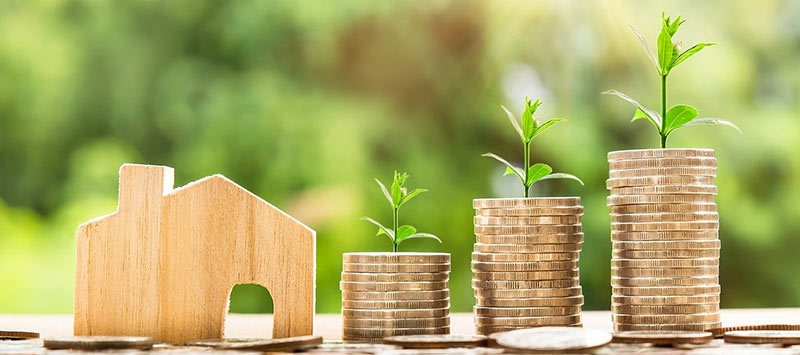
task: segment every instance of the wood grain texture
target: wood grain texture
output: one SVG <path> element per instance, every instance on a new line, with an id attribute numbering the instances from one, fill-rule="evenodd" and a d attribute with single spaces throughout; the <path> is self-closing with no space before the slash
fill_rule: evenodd
<path id="1" fill-rule="evenodd" d="M 169 167 L 125 164 L 120 168 L 120 200 L 117 212 L 89 221 L 78 227 L 74 327 L 74 335 L 137 335 L 153 337 L 161 341 L 182 344 L 185 340 L 222 337 L 231 289 L 237 284 L 253 283 L 265 287 L 273 298 L 274 308 L 273 338 L 312 334 L 315 293 L 315 232 L 301 223 L 221 175 L 211 176 L 173 190 L 173 170 Z"/>

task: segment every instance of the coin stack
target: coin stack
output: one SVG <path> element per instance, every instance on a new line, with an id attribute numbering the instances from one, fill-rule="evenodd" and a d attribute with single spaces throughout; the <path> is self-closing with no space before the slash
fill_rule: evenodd
<path id="1" fill-rule="evenodd" d="M 432 334 L 449 334 L 450 324 L 449 312 L 450 302 L 448 285 L 450 268 L 450 254 L 444 253 L 344 253 L 343 258 L 343 271 L 341 275 L 343 330 L 343 341 L 380 342 L 382 338 L 390 336 Z"/>
<path id="2" fill-rule="evenodd" d="M 610 171 L 607 186 L 611 192 L 607 200 L 611 218 L 611 235 L 613 250 L 611 265 L 612 305 L 612 317 L 615 331 L 646 330 L 671 330 L 700 331 L 720 326 L 719 307 L 720 292 L 719 277 L 720 242 L 718 233 L 719 219 L 715 202 L 717 188 L 714 184 L 717 165 L 713 149 L 648 149 L 610 152 L 608 156 Z"/>
<path id="3" fill-rule="evenodd" d="M 476 329 L 479 334 L 487 335 L 497 332 L 541 326 L 580 326 L 583 298 L 579 280 L 578 260 L 583 241 L 581 221 L 583 210 L 578 197 L 559 198 L 474 199 L 473 203 L 476 213 L 474 220 L 476 240 L 472 256 L 473 288 L 477 300 L 474 308 Z"/>

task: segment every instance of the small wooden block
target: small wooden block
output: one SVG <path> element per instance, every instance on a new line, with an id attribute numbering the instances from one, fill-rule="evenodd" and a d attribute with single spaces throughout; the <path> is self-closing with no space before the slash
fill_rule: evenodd
<path id="1" fill-rule="evenodd" d="M 315 292 L 315 231 L 221 175 L 213 175 L 173 190 L 174 169 L 162 166 L 124 164 L 120 169 L 119 208 L 114 213 L 91 220 L 78 227 L 74 327 L 74 335 L 148 336 L 159 341 L 182 344 L 189 339 L 222 338 L 231 289 L 237 284 L 253 283 L 268 288 L 274 304 L 273 338 L 311 335 L 313 331 Z"/>

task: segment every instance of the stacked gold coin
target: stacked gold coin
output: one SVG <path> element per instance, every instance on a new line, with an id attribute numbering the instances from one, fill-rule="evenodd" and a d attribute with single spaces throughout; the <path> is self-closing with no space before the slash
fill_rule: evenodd
<path id="1" fill-rule="evenodd" d="M 610 172 L 607 186 L 611 193 L 607 200 L 611 216 L 611 235 L 613 250 L 611 265 L 612 305 L 612 317 L 615 331 L 648 330 L 674 330 L 699 331 L 720 326 L 719 309 L 720 290 L 719 279 L 720 240 L 718 235 L 719 219 L 715 202 L 717 188 L 714 184 L 717 163 L 712 149 L 649 149 L 609 152 L 608 157 Z"/>
<path id="2" fill-rule="evenodd" d="M 497 332 L 541 326 L 580 326 L 583 297 L 579 279 L 578 260 L 584 237 L 582 232 L 581 219 L 583 208 L 578 197 L 560 198 L 475 199 L 473 203 L 476 213 L 474 220 L 476 240 L 472 256 L 473 288 L 477 300 L 474 308 L 476 329 L 478 333 L 485 335 Z"/>
<path id="3" fill-rule="evenodd" d="M 344 253 L 343 258 L 343 269 L 340 287 L 342 294 L 343 337 L 345 341 L 378 342 L 384 337 L 403 335 L 437 334 L 449 334 L 450 324 L 449 312 L 450 302 L 448 285 L 450 268 L 450 254 L 444 253 Z"/>

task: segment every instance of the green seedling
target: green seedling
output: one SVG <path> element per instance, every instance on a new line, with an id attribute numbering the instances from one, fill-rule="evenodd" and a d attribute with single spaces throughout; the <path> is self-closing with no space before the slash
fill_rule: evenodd
<path id="1" fill-rule="evenodd" d="M 574 175 L 562 173 L 552 173 L 553 169 L 549 165 L 541 163 L 530 165 L 531 155 L 531 144 L 533 139 L 540 134 L 554 125 L 565 120 L 561 118 L 554 118 L 541 123 L 534 119 L 533 115 L 541 104 L 540 99 L 533 102 L 527 96 L 525 99 L 525 109 L 522 116 L 521 124 L 508 109 L 501 105 L 511 123 L 519 135 L 524 147 L 524 169 L 515 166 L 504 159 L 492 153 L 486 153 L 481 156 L 493 158 L 506 166 L 506 170 L 504 175 L 514 174 L 519 178 L 524 187 L 524 197 L 528 197 L 531 186 L 536 182 L 548 179 L 572 179 L 577 181 L 583 185 L 582 181 Z"/>
<path id="2" fill-rule="evenodd" d="M 673 21 L 662 13 L 662 28 L 657 40 L 657 51 L 658 57 L 654 56 L 645 39 L 635 28 L 631 28 L 654 67 L 661 80 L 661 114 L 649 109 L 630 97 L 615 90 L 604 91 L 603 94 L 615 95 L 632 104 L 636 107 L 632 121 L 643 119 L 650 121 L 657 130 L 661 138 L 661 147 L 666 148 L 667 139 L 676 129 L 696 125 L 725 125 L 735 129 L 741 133 L 740 129 L 731 122 L 716 118 L 700 118 L 697 109 L 688 105 L 676 105 L 667 110 L 667 79 L 670 72 L 677 66 L 704 48 L 714 45 L 716 43 L 699 43 L 683 51 L 681 42 L 675 42 L 673 38 L 679 27 L 686 21 L 679 16 Z"/>
<path id="3" fill-rule="evenodd" d="M 380 187 L 384 195 L 392 208 L 393 216 L 393 223 L 392 228 L 385 227 L 374 219 L 365 216 L 360 219 L 370 222 L 378 227 L 377 236 L 384 235 L 388 237 L 392 243 L 394 252 L 398 251 L 399 244 L 406 240 L 418 238 L 430 238 L 442 242 L 438 237 L 432 234 L 417 232 L 415 227 L 408 225 L 399 225 L 399 210 L 401 206 L 419 194 L 428 191 L 424 189 L 415 189 L 410 192 L 403 186 L 409 176 L 405 173 L 401 174 L 395 171 L 390 191 L 377 179 L 374 179 Z"/>

